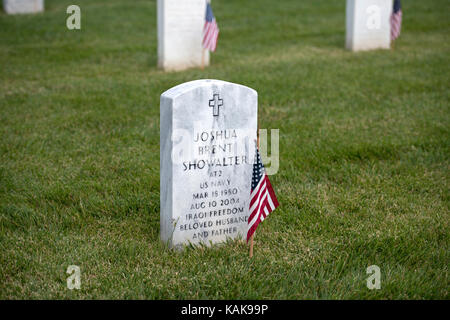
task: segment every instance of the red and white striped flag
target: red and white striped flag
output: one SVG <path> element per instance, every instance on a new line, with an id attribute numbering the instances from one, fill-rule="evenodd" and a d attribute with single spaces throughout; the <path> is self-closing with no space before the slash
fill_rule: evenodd
<path id="1" fill-rule="evenodd" d="M 203 40 L 202 42 L 203 48 L 213 52 L 215 51 L 217 45 L 217 41 L 219 33 L 219 29 L 212 11 L 211 5 L 210 5 L 209 1 L 208 1 L 206 9 L 205 22 L 203 32 Z"/>
<path id="2" fill-rule="evenodd" d="M 251 190 L 250 209 L 250 215 L 248 219 L 247 243 L 260 223 L 279 205 L 273 189 L 264 168 L 258 149 L 256 151 L 256 161 L 253 165 L 253 170 Z"/>
<path id="3" fill-rule="evenodd" d="M 395 0 L 394 3 L 393 12 L 390 19 L 391 27 L 391 41 L 393 41 L 399 37 L 401 29 L 402 17 L 402 13 L 400 0 Z"/>

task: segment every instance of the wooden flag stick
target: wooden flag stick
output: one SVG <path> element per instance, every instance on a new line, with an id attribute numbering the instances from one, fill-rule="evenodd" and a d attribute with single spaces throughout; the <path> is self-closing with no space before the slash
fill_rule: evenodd
<path id="1" fill-rule="evenodd" d="M 253 247 L 254 241 L 253 243 L 254 237 L 254 233 L 253 233 L 250 239 L 250 246 L 249 257 L 252 258 L 253 254 Z"/>
<path id="2" fill-rule="evenodd" d="M 201 66 L 202 71 L 204 68 L 205 61 L 204 63 L 205 57 L 205 49 L 202 49 L 202 53 Z"/>

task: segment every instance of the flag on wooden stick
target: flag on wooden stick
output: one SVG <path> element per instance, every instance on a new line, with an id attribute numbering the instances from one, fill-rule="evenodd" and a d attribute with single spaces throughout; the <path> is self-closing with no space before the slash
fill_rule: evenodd
<path id="1" fill-rule="evenodd" d="M 401 29 L 402 19 L 402 13 L 400 0 L 395 0 L 394 3 L 393 12 L 391 16 L 390 22 L 391 26 L 391 41 L 393 41 L 399 37 Z"/>
<path id="2" fill-rule="evenodd" d="M 250 209 L 250 215 L 248 219 L 248 225 L 247 242 L 251 238 L 260 222 L 261 222 L 279 205 L 273 189 L 264 168 L 258 149 L 256 151 L 256 161 L 253 165 L 253 170 L 251 186 Z"/>
<path id="3" fill-rule="evenodd" d="M 219 29 L 212 11 L 211 5 L 209 1 L 208 0 L 206 9 L 205 22 L 203 32 L 203 40 L 202 44 L 204 49 L 214 52 L 216 48 L 217 44 L 217 41 L 219 33 Z"/>

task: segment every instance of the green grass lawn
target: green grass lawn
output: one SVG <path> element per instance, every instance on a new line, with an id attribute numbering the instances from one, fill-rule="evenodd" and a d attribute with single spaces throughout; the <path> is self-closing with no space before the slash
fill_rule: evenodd
<path id="1" fill-rule="evenodd" d="M 345 0 L 276 1 L 213 0 L 213 8 L 222 33 L 210 68 L 167 73 L 157 69 L 156 0 L 80 0 L 82 30 L 70 32 L 66 27 L 66 9 L 73 1 L 47 0 L 44 14 L 0 17 L 0 299 L 100 299 L 156 299 L 204 298 L 249 299 L 449 299 L 449 186 L 450 144 L 449 119 L 450 5 L 448 1 L 403 1 L 403 30 L 393 49 L 354 53 L 345 50 Z M 159 97 L 166 89 L 189 80 L 213 78 L 244 84 L 259 91 L 259 127 L 280 130 L 280 170 L 271 179 L 281 206 L 257 229 L 254 258 L 250 260 L 246 244 L 236 241 L 210 249 L 200 248 L 174 252 L 159 242 Z M 381 268 L 381 291 L 366 288 L 366 267 L 376 264 Z M 66 283 L 68 265 L 81 266 L 81 290 L 67 290 Z"/>

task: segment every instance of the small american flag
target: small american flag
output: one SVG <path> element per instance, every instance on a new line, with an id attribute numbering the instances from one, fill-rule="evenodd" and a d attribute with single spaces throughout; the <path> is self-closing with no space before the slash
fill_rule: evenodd
<path id="1" fill-rule="evenodd" d="M 202 41 L 203 48 L 208 50 L 214 52 L 216 48 L 218 36 L 219 34 L 219 29 L 212 11 L 211 5 L 210 4 L 208 0 L 206 9 L 205 22 L 203 32 L 203 43 Z"/>
<path id="2" fill-rule="evenodd" d="M 393 41 L 399 37 L 401 29 L 402 17 L 402 13 L 400 0 L 395 0 L 394 3 L 393 12 L 391 16 L 390 23 L 391 21 L 391 41 Z"/>
<path id="3" fill-rule="evenodd" d="M 258 149 L 256 151 L 256 161 L 253 165 L 253 169 L 251 189 L 250 210 L 250 215 L 248 219 L 248 224 L 247 243 L 260 223 L 279 205 L 273 189 L 264 168 Z"/>

